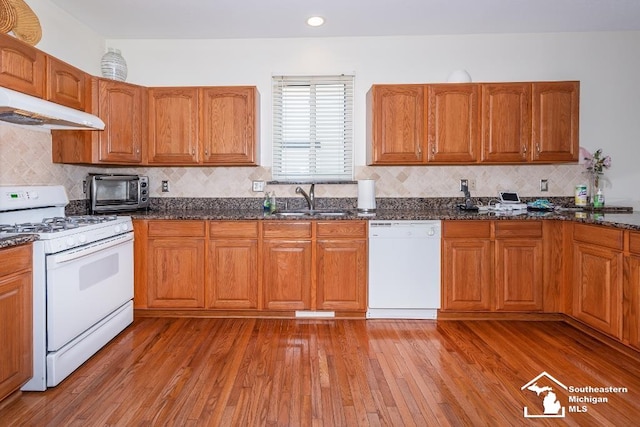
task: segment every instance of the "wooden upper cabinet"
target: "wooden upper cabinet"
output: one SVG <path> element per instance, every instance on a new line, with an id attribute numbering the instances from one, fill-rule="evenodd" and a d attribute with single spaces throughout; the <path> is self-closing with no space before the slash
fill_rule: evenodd
<path id="1" fill-rule="evenodd" d="M 531 154 L 531 83 L 493 83 L 481 85 L 481 101 L 482 119 L 481 148 L 482 162 L 496 162 L 519 163 L 529 161 Z"/>
<path id="2" fill-rule="evenodd" d="M 145 139 L 144 116 L 146 112 L 144 96 L 146 88 L 118 81 L 99 79 L 98 87 L 99 107 L 99 116 L 106 124 L 104 132 L 98 132 L 99 140 L 99 161 L 110 163 L 141 163 L 143 158 L 143 143 Z"/>
<path id="3" fill-rule="evenodd" d="M 90 106 L 89 93 L 88 88 L 90 76 L 82 71 L 70 65 L 51 56 L 46 56 L 47 65 L 46 72 L 47 79 L 46 90 L 46 99 L 53 102 L 72 108 L 84 111 Z"/>
<path id="4" fill-rule="evenodd" d="M 15 38 L 8 35 L 0 34 L 0 86 L 5 87 L 37 97 L 44 98 L 45 92 L 45 67 L 46 57 L 44 53 L 33 47 Z"/>
<path id="5" fill-rule="evenodd" d="M 257 136 L 259 132 L 257 124 L 257 112 L 258 94 L 255 87 L 240 87 L 210 87 L 201 89 L 202 96 L 201 100 L 200 119 L 202 154 L 204 163 L 220 165 L 257 165 Z"/>
<path id="6" fill-rule="evenodd" d="M 533 151 L 532 162 L 569 162 L 578 160 L 579 152 L 579 82 L 569 81 L 567 82 L 537 82 L 532 84 L 532 145 Z"/>
<path id="7" fill-rule="evenodd" d="M 198 88 L 182 88 L 175 87 L 171 88 L 149 88 L 149 149 L 148 160 L 150 164 L 193 164 L 198 163 L 199 157 L 198 131 L 199 127 L 198 119 L 199 115 Z"/>
<path id="8" fill-rule="evenodd" d="M 479 84 L 435 84 L 426 86 L 425 102 L 427 115 L 426 129 L 428 156 L 428 162 L 447 163 L 474 163 L 478 161 L 479 122 Z"/>
<path id="9" fill-rule="evenodd" d="M 367 94 L 367 163 L 372 165 L 399 164 L 424 164 L 426 160 L 426 149 L 424 135 L 424 85 L 374 85 Z"/>

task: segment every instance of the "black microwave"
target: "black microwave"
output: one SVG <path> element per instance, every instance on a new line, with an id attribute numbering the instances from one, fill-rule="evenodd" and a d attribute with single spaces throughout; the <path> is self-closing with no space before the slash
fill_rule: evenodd
<path id="1" fill-rule="evenodd" d="M 100 174 L 89 174 L 87 181 L 87 195 L 89 203 L 89 209 L 91 214 L 105 213 L 113 213 L 145 209 L 149 207 L 149 182 L 148 177 L 136 175 Z"/>

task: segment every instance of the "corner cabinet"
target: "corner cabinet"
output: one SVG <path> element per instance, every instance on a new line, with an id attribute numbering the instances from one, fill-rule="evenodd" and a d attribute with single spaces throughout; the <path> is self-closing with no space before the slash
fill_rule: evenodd
<path id="1" fill-rule="evenodd" d="M 122 82 L 104 79 L 92 78 L 90 89 L 91 106 L 88 111 L 100 117 L 105 123 L 105 129 L 101 131 L 52 131 L 52 137 L 53 147 L 52 151 L 54 163 L 88 164 L 109 164 L 138 165 L 143 164 L 146 146 L 146 130 L 145 121 L 147 112 L 146 93 L 146 88 Z"/>
<path id="2" fill-rule="evenodd" d="M 16 391 L 32 377 L 33 363 L 32 312 L 32 253 L 31 244 L 1 250 L 0 275 L 0 343 L 0 400 Z"/>
<path id="3" fill-rule="evenodd" d="M 558 163 L 574 162 L 578 160 L 579 81 L 561 82 L 471 83 L 408 85 L 373 85 L 367 96 L 367 165 L 483 164 Z"/>
<path id="4" fill-rule="evenodd" d="M 572 312 L 573 316 L 603 333 L 610 335 L 618 339 L 622 339 L 622 303 L 623 281 L 623 251 L 624 243 L 622 230 L 587 224 L 574 224 L 573 231 L 573 303 Z"/>

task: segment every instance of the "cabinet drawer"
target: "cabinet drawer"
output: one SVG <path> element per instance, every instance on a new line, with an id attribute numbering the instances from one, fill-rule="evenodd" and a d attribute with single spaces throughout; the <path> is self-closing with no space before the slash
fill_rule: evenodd
<path id="1" fill-rule="evenodd" d="M 623 231 L 601 226 L 582 224 L 574 224 L 573 235 L 573 239 L 580 242 L 589 243 L 618 250 L 623 250 Z"/>
<path id="2" fill-rule="evenodd" d="M 500 221 L 495 221 L 495 238 L 507 238 L 514 237 L 512 238 L 531 237 L 542 237 L 542 221 L 525 221 L 504 220 Z"/>
<path id="3" fill-rule="evenodd" d="M 300 221 L 290 222 L 276 221 L 272 222 L 266 221 L 263 224 L 263 236 L 265 239 L 270 238 L 311 238 L 311 222 L 307 221 Z"/>
<path id="4" fill-rule="evenodd" d="M 442 232 L 444 238 L 490 238 L 491 234 L 491 221 L 486 220 L 480 221 L 465 221 L 443 221 L 443 228 Z"/>
<path id="5" fill-rule="evenodd" d="M 248 238 L 258 238 L 258 221 L 209 221 L 209 233 L 211 238 L 241 237 Z"/>
<path id="6" fill-rule="evenodd" d="M 351 221 L 335 221 L 317 222 L 317 238 L 367 238 L 367 223 L 364 221 Z"/>
<path id="7" fill-rule="evenodd" d="M 177 220 L 154 220 L 149 222 L 148 231 L 148 235 L 151 237 L 165 236 L 188 237 L 201 237 L 205 236 L 205 221 Z"/>
<path id="8" fill-rule="evenodd" d="M 0 250 L 2 261 L 0 264 L 0 277 L 8 275 L 22 270 L 31 269 L 32 265 L 32 245 L 28 244 L 6 249 Z"/>
<path id="9" fill-rule="evenodd" d="M 630 232 L 629 235 L 629 251 L 637 255 L 640 255 L 640 233 L 638 232 Z"/>

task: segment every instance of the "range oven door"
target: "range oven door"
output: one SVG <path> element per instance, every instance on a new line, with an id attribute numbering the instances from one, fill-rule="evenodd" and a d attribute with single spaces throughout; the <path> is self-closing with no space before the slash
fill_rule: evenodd
<path id="1" fill-rule="evenodd" d="M 47 352 L 55 352 L 108 316 L 133 298 L 133 233 L 126 233 L 85 246 L 56 254 L 48 255 L 46 260 Z"/>

